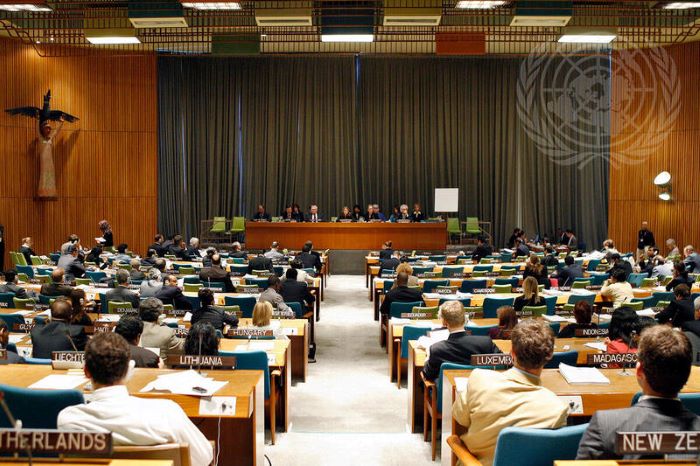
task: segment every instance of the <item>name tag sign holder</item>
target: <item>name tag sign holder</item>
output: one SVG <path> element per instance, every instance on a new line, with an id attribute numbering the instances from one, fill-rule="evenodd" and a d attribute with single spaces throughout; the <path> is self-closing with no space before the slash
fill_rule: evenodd
<path id="1" fill-rule="evenodd" d="M 0 453 L 20 454 L 27 454 L 30 465 L 32 461 L 32 454 L 38 453 L 43 454 L 93 456 L 111 456 L 113 447 L 112 433 L 92 432 L 83 432 L 42 429 L 20 429 L 0 428 Z"/>
<path id="2" fill-rule="evenodd" d="M 575 330 L 575 337 L 589 338 L 596 337 L 596 338 L 601 337 L 607 337 L 609 333 L 609 330 L 605 328 L 581 328 Z"/>
<path id="3" fill-rule="evenodd" d="M 224 356 L 194 355 L 170 354 L 166 358 L 165 363 L 168 367 L 175 368 L 186 368 L 190 369 L 197 368 L 198 371 L 203 366 L 213 369 L 236 369 L 236 356 Z"/>
<path id="4" fill-rule="evenodd" d="M 228 330 L 227 336 L 232 337 L 241 337 L 246 338 L 253 339 L 261 337 L 273 337 L 274 335 L 273 330 L 267 329 L 245 328 L 239 328 L 235 329 Z"/>
<path id="5" fill-rule="evenodd" d="M 470 364 L 474 366 L 479 366 L 492 367 L 495 369 L 499 367 L 509 367 L 513 365 L 513 361 L 510 354 L 502 353 L 496 353 L 494 354 L 480 354 L 472 355 L 470 359 Z"/>
<path id="6" fill-rule="evenodd" d="M 617 454 L 622 456 L 627 455 L 640 455 L 644 456 L 661 455 L 690 455 L 697 454 L 700 450 L 700 432 L 696 431 L 683 431 L 679 432 L 620 432 L 616 433 L 615 444 L 615 449 Z"/>
<path id="7" fill-rule="evenodd" d="M 85 354 L 84 352 L 74 351 L 55 351 L 51 353 L 51 364 L 53 369 L 80 369 L 84 366 Z"/>
<path id="8" fill-rule="evenodd" d="M 16 332 L 30 333 L 33 328 L 37 325 L 33 322 L 31 323 L 19 323 L 13 324 L 13 331 Z"/>
<path id="9" fill-rule="evenodd" d="M 606 368 L 611 364 L 620 365 L 624 368 L 635 366 L 638 360 L 637 353 L 620 353 L 618 354 L 602 353 L 592 354 L 587 355 L 587 364 L 590 366 Z"/>
<path id="10" fill-rule="evenodd" d="M 132 308 L 115 308 L 110 312 L 113 314 L 122 314 L 122 315 L 126 314 L 130 315 L 134 315 L 138 314 L 138 309 Z"/>
<path id="11" fill-rule="evenodd" d="M 434 314 L 433 313 L 421 312 L 412 312 L 408 313 L 401 313 L 400 317 L 403 319 L 418 320 L 429 320 L 435 318 Z"/>
<path id="12" fill-rule="evenodd" d="M 474 294 L 493 294 L 495 293 L 495 289 L 493 288 L 475 288 L 473 291 Z"/>
<path id="13" fill-rule="evenodd" d="M 439 295 L 453 295 L 457 294 L 458 289 L 456 287 L 454 288 L 436 288 L 435 292 Z"/>
<path id="14" fill-rule="evenodd" d="M 117 323 L 115 322 L 95 322 L 93 326 L 84 326 L 84 330 L 87 335 L 90 335 L 98 333 L 105 333 L 112 332 L 115 327 L 116 327 Z"/>

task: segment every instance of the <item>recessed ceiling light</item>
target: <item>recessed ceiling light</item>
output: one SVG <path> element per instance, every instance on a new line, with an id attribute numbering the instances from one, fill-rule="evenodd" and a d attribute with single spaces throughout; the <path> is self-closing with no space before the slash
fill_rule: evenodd
<path id="1" fill-rule="evenodd" d="M 15 12 L 21 11 L 38 12 L 51 12 L 52 10 L 47 5 L 37 4 L 27 4 L 20 3 L 16 4 L 0 4 L 0 10 L 10 11 Z"/>
<path id="2" fill-rule="evenodd" d="M 182 2 L 183 6 L 186 8 L 191 8 L 199 10 L 238 10 L 242 9 L 240 3 L 236 2 Z"/>
<path id="3" fill-rule="evenodd" d="M 498 1 L 496 0 L 488 1 L 463 0 L 457 2 L 455 8 L 460 9 L 490 9 L 499 7 L 505 5 L 508 1 Z"/>
<path id="4" fill-rule="evenodd" d="M 558 42 L 563 43 L 581 43 L 606 44 L 612 42 L 616 37 L 616 35 L 612 35 L 582 34 L 566 34 L 561 36 L 558 40 Z"/>
<path id="5" fill-rule="evenodd" d="M 667 9 L 685 9 L 700 8 L 700 2 L 672 2 L 662 6 L 662 8 Z"/>
<path id="6" fill-rule="evenodd" d="M 373 42 L 374 38 L 373 34 L 321 34 L 321 42 L 362 42 L 366 43 Z"/>

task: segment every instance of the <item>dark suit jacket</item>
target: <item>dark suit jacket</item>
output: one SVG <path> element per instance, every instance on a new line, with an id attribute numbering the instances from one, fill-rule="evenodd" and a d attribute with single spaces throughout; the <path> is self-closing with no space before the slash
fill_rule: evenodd
<path id="1" fill-rule="evenodd" d="M 252 219 L 253 220 L 258 220 L 271 221 L 271 216 L 270 214 L 266 212 L 262 214 L 256 212 L 253 216 Z"/>
<path id="2" fill-rule="evenodd" d="M 304 217 L 304 221 L 307 222 L 312 222 L 312 215 L 310 214 L 305 214 Z M 318 213 L 316 215 L 316 222 L 323 222 L 322 216 Z"/>
<path id="3" fill-rule="evenodd" d="M 418 213 L 414 212 L 410 214 L 410 217 L 411 221 L 416 222 L 420 222 L 426 219 L 425 215 L 421 212 Z"/>
<path id="4" fill-rule="evenodd" d="M 433 344 L 430 348 L 430 356 L 424 365 L 423 372 L 427 380 L 434 380 L 438 377 L 440 368 L 443 362 L 447 362 L 459 364 L 470 364 L 470 359 L 473 354 L 489 354 L 502 352 L 498 349 L 489 336 L 477 336 L 467 335 L 466 331 L 461 331 L 450 334 L 447 340 Z"/>
<path id="5" fill-rule="evenodd" d="M 238 258 L 247 259 L 248 257 L 248 253 L 245 251 L 236 251 L 231 253 L 230 253 L 229 257 L 234 258 Z"/>
<path id="6" fill-rule="evenodd" d="M 540 306 L 547 305 L 543 297 L 539 296 L 539 300 L 537 301 L 534 300 L 534 297 L 528 300 L 525 299 L 524 296 L 519 296 L 515 298 L 513 308 L 514 306 L 515 311 L 522 311 L 523 307 L 528 306 Z"/>
<path id="7" fill-rule="evenodd" d="M 394 289 L 387 292 L 380 308 L 381 314 L 389 315 L 392 302 L 419 302 L 423 303 L 422 294 L 421 290 L 412 289 L 405 286 L 399 286 Z"/>
<path id="8" fill-rule="evenodd" d="M 35 252 L 30 248 L 26 246 L 22 246 L 19 248 L 19 252 L 23 254 L 25 258 L 28 265 L 32 265 L 31 258 L 32 255 L 36 256 Z"/>
<path id="9" fill-rule="evenodd" d="M 230 314 L 219 308 L 213 307 L 203 307 L 194 311 L 193 311 L 191 323 L 193 325 L 198 322 L 208 322 L 212 324 L 216 330 L 223 330 L 224 324 L 228 324 L 232 327 L 237 327 L 239 322 L 238 318 L 234 315 Z"/>
<path id="10" fill-rule="evenodd" d="M 544 285 L 546 289 L 550 289 L 551 283 L 549 280 L 547 267 L 543 266 L 541 271 L 538 273 L 532 268 L 526 267 L 523 274 L 523 279 L 531 276 L 535 278 L 540 285 Z"/>
<path id="11" fill-rule="evenodd" d="M 594 329 L 599 327 L 594 323 L 586 324 L 582 324 L 574 323 L 566 326 L 562 328 L 556 338 L 571 338 L 575 337 L 576 329 Z"/>
<path id="12" fill-rule="evenodd" d="M 566 266 L 557 273 L 559 287 L 560 286 L 571 286 L 573 283 L 575 278 L 579 278 L 583 277 L 583 272 L 582 267 L 578 264 L 573 264 L 569 266 Z"/>
<path id="13" fill-rule="evenodd" d="M 182 248 L 182 247 L 174 245 L 171 245 L 168 249 L 168 253 L 173 255 L 182 260 L 187 260 L 190 258 L 187 254 L 187 250 Z"/>
<path id="14" fill-rule="evenodd" d="M 632 266 L 629 262 L 625 260 L 621 260 L 621 261 L 614 265 L 608 272 L 609 275 L 612 276 L 612 272 L 616 269 L 622 269 L 625 273 L 625 280 L 627 280 L 629 276 L 632 272 Z"/>
<path id="15" fill-rule="evenodd" d="M 26 363 L 25 360 L 16 353 L 8 350 L 6 354 L 7 354 L 7 358 L 5 359 L 0 359 L 0 365 L 15 364 L 22 364 Z"/>
<path id="16" fill-rule="evenodd" d="M 301 304 L 303 309 L 305 308 L 307 303 L 311 305 L 315 300 L 314 296 L 310 294 L 306 283 L 295 280 L 284 280 L 280 293 L 285 302 L 297 302 Z"/>
<path id="17" fill-rule="evenodd" d="M 106 292 L 106 298 L 107 302 L 113 301 L 120 302 L 129 302 L 134 309 L 138 309 L 140 302 L 139 296 L 134 292 L 125 287 L 121 286 L 118 286 Z"/>
<path id="18" fill-rule="evenodd" d="M 16 298 L 23 299 L 29 298 L 28 297 L 26 290 L 14 283 L 7 283 L 0 286 L 0 293 L 13 292 Z"/>
<path id="19" fill-rule="evenodd" d="M 50 359 L 52 351 L 74 351 L 71 338 L 73 343 L 78 351 L 83 351 L 87 341 L 87 337 L 84 331 L 84 327 L 76 325 L 70 325 L 62 321 L 53 320 L 43 325 L 36 325 L 31 332 L 31 337 L 33 348 L 33 357 L 38 358 Z M 69 340 L 68 333 L 71 335 Z"/>
<path id="20" fill-rule="evenodd" d="M 263 256 L 257 256 L 249 260 L 248 267 L 248 273 L 252 274 L 254 270 L 267 270 L 274 273 L 274 269 L 273 265 L 272 260 Z"/>
<path id="21" fill-rule="evenodd" d="M 210 282 L 223 283 L 225 292 L 235 292 L 235 287 L 231 281 L 230 273 L 225 270 L 219 266 L 205 267 L 200 273 L 200 279 L 205 286 Z"/>
<path id="22" fill-rule="evenodd" d="M 673 327 L 681 327 L 686 321 L 695 321 L 694 308 L 694 304 L 692 299 L 688 298 L 688 299 L 679 300 L 673 299 L 665 309 L 657 314 L 656 318 L 660 324 L 671 322 Z"/>
<path id="23" fill-rule="evenodd" d="M 648 230 L 639 230 L 638 235 L 638 240 L 637 249 L 643 249 L 647 246 L 655 246 L 655 241 L 654 236 L 652 232 Z"/>
<path id="24" fill-rule="evenodd" d="M 297 258 L 302 262 L 304 268 L 314 268 L 318 272 L 320 272 L 322 265 L 319 255 L 312 252 L 311 253 L 307 252 L 301 252 Z"/>
<path id="25" fill-rule="evenodd" d="M 139 280 L 141 281 L 146 279 L 146 277 L 144 273 L 140 270 L 136 270 L 132 269 L 130 272 L 130 280 Z"/>
<path id="26" fill-rule="evenodd" d="M 398 266 L 400 263 L 399 259 L 392 257 L 389 258 L 380 260 L 380 272 L 385 269 L 388 270 L 395 270 Z"/>
<path id="27" fill-rule="evenodd" d="M 576 459 L 618 459 L 622 457 L 615 454 L 615 444 L 616 432 L 695 431 L 700 430 L 700 417 L 684 408 L 680 401 L 669 399 L 650 398 L 639 401 L 635 406 L 629 408 L 612 410 L 599 410 L 592 417 L 589 425 L 580 442 Z M 654 458 L 628 455 L 624 459 Z"/>
<path id="28" fill-rule="evenodd" d="M 472 259 L 477 261 L 492 254 L 493 250 L 491 246 L 484 244 L 486 245 L 480 245 L 476 247 L 472 254 Z"/>
<path id="29" fill-rule="evenodd" d="M 149 368 L 158 368 L 159 364 L 159 355 L 147 349 L 137 346 L 130 344 L 130 359 L 135 361 L 136 367 Z"/>
<path id="30" fill-rule="evenodd" d="M 681 284 L 686 284 L 691 289 L 694 282 L 694 280 L 688 277 L 687 274 L 672 279 L 666 286 L 666 291 L 673 291 L 675 287 Z"/>
<path id="31" fill-rule="evenodd" d="M 76 278 L 81 278 L 85 276 L 86 269 L 83 263 L 77 258 L 71 258 L 71 256 L 61 256 L 63 257 L 59 260 L 58 267 L 63 267 L 65 271 L 65 275 L 66 281 L 72 281 Z"/>
<path id="32" fill-rule="evenodd" d="M 192 309 L 191 303 L 187 300 L 183 294 L 181 289 L 176 286 L 164 286 L 156 292 L 155 297 L 161 300 L 165 304 L 172 304 L 175 309 Z"/>
<path id="33" fill-rule="evenodd" d="M 40 294 L 47 296 L 70 296 L 72 288 L 68 285 L 55 283 L 47 283 L 43 284 L 40 290 Z"/>
<path id="34" fill-rule="evenodd" d="M 148 249 L 152 249 L 156 251 L 156 252 L 159 257 L 164 257 L 166 250 L 161 246 L 163 245 L 158 243 L 154 243 L 149 246 L 148 245 Z"/>

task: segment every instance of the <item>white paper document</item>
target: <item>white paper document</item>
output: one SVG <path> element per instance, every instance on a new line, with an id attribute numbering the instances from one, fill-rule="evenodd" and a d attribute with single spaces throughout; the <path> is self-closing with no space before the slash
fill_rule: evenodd
<path id="1" fill-rule="evenodd" d="M 204 377 L 194 370 L 188 370 L 160 375 L 157 379 L 151 382 L 144 387 L 140 392 L 161 391 L 166 391 L 175 394 L 198 396 L 211 396 L 228 383 L 225 381 L 216 381 L 210 377 Z"/>
<path id="2" fill-rule="evenodd" d="M 89 381 L 82 375 L 66 375 L 52 374 L 45 377 L 31 385 L 27 388 L 36 389 L 73 389 Z"/>
<path id="3" fill-rule="evenodd" d="M 12 313 L 14 315 L 19 315 L 26 316 L 34 313 L 34 311 L 32 310 L 18 310 Z"/>
<path id="4" fill-rule="evenodd" d="M 120 319 L 121 315 L 117 314 L 103 314 L 99 316 L 99 318 L 95 321 L 100 322 L 118 322 Z"/>
<path id="5" fill-rule="evenodd" d="M 637 315 L 641 317 L 653 317 L 657 314 L 656 313 L 653 309 L 649 308 L 638 311 L 636 311 Z"/>
<path id="6" fill-rule="evenodd" d="M 252 351 L 260 350 L 263 351 L 273 350 L 275 346 L 275 341 L 258 340 L 256 341 L 250 340 L 247 345 L 247 350 Z"/>
<path id="7" fill-rule="evenodd" d="M 11 343 L 16 344 L 20 342 L 26 336 L 23 334 L 10 334 L 9 337 L 8 342 Z"/>
<path id="8" fill-rule="evenodd" d="M 568 318 L 557 315 L 544 315 L 543 318 L 548 321 L 551 322 L 564 322 L 575 323 L 575 319 L 573 318 Z"/>
<path id="9" fill-rule="evenodd" d="M 282 334 L 287 335 L 297 335 L 298 333 L 298 329 L 293 327 L 289 328 L 282 328 Z"/>
<path id="10" fill-rule="evenodd" d="M 604 342 L 600 341 L 596 341 L 598 342 L 589 342 L 584 344 L 584 346 L 604 352 L 608 351 L 607 350 L 607 346 Z"/>
<path id="11" fill-rule="evenodd" d="M 561 374 L 569 384 L 610 384 L 610 380 L 604 376 L 602 372 L 596 368 L 588 367 L 576 367 L 567 365 L 563 363 L 560 363 L 559 370 Z"/>

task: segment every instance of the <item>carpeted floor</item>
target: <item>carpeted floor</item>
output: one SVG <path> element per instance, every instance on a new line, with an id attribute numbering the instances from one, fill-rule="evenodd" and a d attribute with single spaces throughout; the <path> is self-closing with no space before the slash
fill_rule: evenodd
<path id="1" fill-rule="evenodd" d="M 317 325 L 317 363 L 309 365 L 309 374 L 305 383 L 297 383 L 291 390 L 290 405 L 292 424 L 290 432 L 278 434 L 276 446 L 266 445 L 266 452 L 274 466 L 299 465 L 431 465 L 429 444 L 423 442 L 422 436 L 406 433 L 407 389 L 398 390 L 388 379 L 388 357 L 378 342 L 379 326 L 373 319 L 372 305 L 368 299 L 363 276 L 333 275 L 329 280 L 321 310 L 321 320 Z"/>

